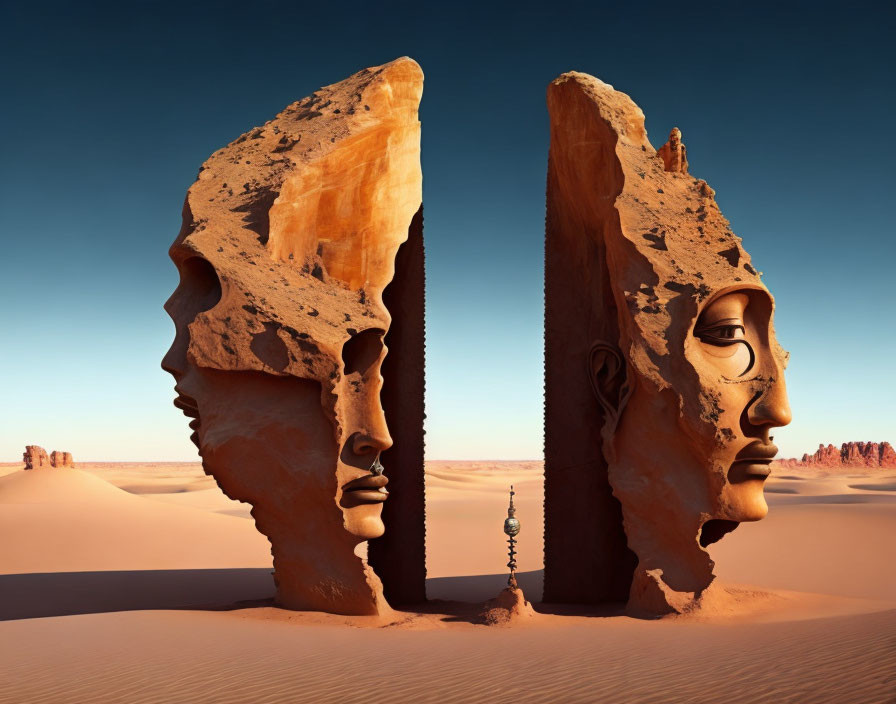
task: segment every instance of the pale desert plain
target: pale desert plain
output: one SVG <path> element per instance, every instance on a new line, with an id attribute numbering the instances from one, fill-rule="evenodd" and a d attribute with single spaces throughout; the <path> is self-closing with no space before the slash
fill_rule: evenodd
<path id="1" fill-rule="evenodd" d="M 77 463 L 77 468 L 22 470 L 20 462 L 0 465 L 0 702 L 541 702 L 896 702 L 896 470 L 844 469 L 842 473 L 779 466 L 765 488 L 771 511 L 765 521 L 744 525 L 710 549 L 726 599 L 711 611 L 653 621 L 631 618 L 613 610 L 540 605 L 542 556 L 542 462 L 432 462 L 426 463 L 428 604 L 383 620 L 294 612 L 273 608 L 270 545 L 255 528 L 247 505 L 228 500 L 197 463 Z M 517 492 L 520 583 L 538 613 L 506 624 L 488 627 L 476 621 L 483 602 L 497 595 L 506 582 L 506 538 L 501 530 L 511 483 Z"/>

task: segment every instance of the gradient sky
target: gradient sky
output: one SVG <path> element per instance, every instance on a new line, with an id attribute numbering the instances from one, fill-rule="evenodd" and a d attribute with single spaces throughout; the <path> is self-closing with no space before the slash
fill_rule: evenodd
<path id="1" fill-rule="evenodd" d="M 777 336 L 792 355 L 787 377 L 795 421 L 775 437 L 787 457 L 829 442 L 896 439 L 896 322 L 894 293 L 896 160 L 894 156 L 894 11 L 879 3 L 725 3 L 537 3 L 292 3 L 4 2 L 0 22 L 4 142 L 0 159 L 0 287 L 4 336 L 0 351 L 0 461 L 17 461 L 26 443 L 73 451 L 76 460 L 195 460 L 184 417 L 171 405 L 173 381 L 158 365 L 174 334 L 162 305 L 178 280 L 166 250 L 178 231 L 184 194 L 207 156 L 294 101 L 363 68 L 409 54 L 421 64 L 426 76 L 421 116 L 427 270 L 427 456 L 431 458 L 539 458 L 542 454 L 542 318 L 544 190 L 548 139 L 545 86 L 564 70 L 588 71 L 631 95 L 646 113 L 649 135 L 657 148 L 675 124 L 682 129 L 693 175 L 706 179 L 777 300 Z"/>

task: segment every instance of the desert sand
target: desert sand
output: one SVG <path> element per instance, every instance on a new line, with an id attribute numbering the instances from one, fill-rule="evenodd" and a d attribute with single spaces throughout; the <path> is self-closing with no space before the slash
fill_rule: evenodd
<path id="1" fill-rule="evenodd" d="M 711 549 L 725 600 L 712 612 L 655 621 L 633 619 L 610 611 L 541 606 L 542 528 L 542 462 L 430 462 L 427 466 L 427 554 L 429 606 L 384 620 L 291 612 L 273 608 L 270 545 L 255 529 L 246 505 L 228 500 L 196 464 L 78 463 L 78 468 L 22 470 L 19 462 L 0 467 L 0 702 L 174 702 L 566 701 L 896 702 L 896 544 L 896 474 L 892 470 L 820 475 L 804 469 L 781 468 L 767 484 L 770 515 L 759 523 L 741 526 Z M 520 582 L 539 614 L 510 626 L 488 627 L 475 623 L 478 604 L 495 596 L 505 584 L 506 538 L 501 531 L 510 483 L 517 492 Z"/>

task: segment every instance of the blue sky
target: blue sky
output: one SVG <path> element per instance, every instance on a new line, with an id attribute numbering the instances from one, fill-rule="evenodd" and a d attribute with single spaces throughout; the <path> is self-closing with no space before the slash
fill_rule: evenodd
<path id="1" fill-rule="evenodd" d="M 425 228 L 427 252 L 427 453 L 430 458 L 539 458 L 542 445 L 542 254 L 548 126 L 543 93 L 548 82 L 567 69 L 590 72 L 631 95 L 646 113 L 648 131 L 656 147 L 677 124 L 688 147 L 691 172 L 716 188 L 718 201 L 778 300 L 778 338 L 792 354 L 788 382 L 795 421 L 775 435 L 784 455 L 798 455 L 824 441 L 895 440 L 896 396 L 893 264 L 896 254 L 892 206 L 896 183 L 891 142 L 894 124 L 894 11 L 879 4 L 737 3 L 676 7 L 667 3 L 446 3 L 434 9 L 423 3 L 58 3 L 4 3 L 0 34 L 4 107 L 0 115 L 5 140 L 0 165 L 0 286 L 4 339 L 0 349 L 0 462 L 17 460 L 25 443 L 72 451 L 81 460 L 195 459 L 185 420 L 172 405 L 172 379 L 158 367 L 174 329 L 161 307 L 178 279 L 166 252 L 179 227 L 182 198 L 207 155 L 300 97 L 362 69 L 406 54 L 418 60 L 427 74 L 422 108 Z"/>

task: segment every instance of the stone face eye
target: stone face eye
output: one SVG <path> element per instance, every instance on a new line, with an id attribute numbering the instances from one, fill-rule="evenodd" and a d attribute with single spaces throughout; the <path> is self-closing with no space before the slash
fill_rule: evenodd
<path id="1" fill-rule="evenodd" d="M 172 350 L 188 343 L 187 328 L 199 314 L 211 309 L 218 304 L 222 296 L 222 286 L 214 267 L 204 258 L 197 256 L 190 256 L 177 263 L 180 280 L 177 288 L 165 304 L 165 308 L 174 322 L 177 333 Z M 186 346 L 182 350 L 186 354 Z M 170 359 L 170 355 L 166 355 L 166 359 Z"/>
<path id="2" fill-rule="evenodd" d="M 695 331 L 695 335 L 708 344 L 717 344 L 721 346 L 727 345 L 730 340 L 745 339 L 745 333 L 743 325 L 737 324 L 727 324 L 707 327 L 698 327 Z"/>
<path id="3" fill-rule="evenodd" d="M 179 297 L 180 306 L 191 320 L 198 314 L 214 307 L 221 300 L 222 290 L 220 281 L 214 268 L 208 261 L 203 258 L 194 256 L 183 261 L 179 267 L 180 276 Z"/>
<path id="4" fill-rule="evenodd" d="M 744 337 L 744 332 L 742 326 L 732 325 L 722 326 L 716 329 L 718 337 L 725 339 L 735 339 Z"/>
<path id="5" fill-rule="evenodd" d="M 344 344 L 342 352 L 342 357 L 344 365 L 344 372 L 346 376 L 359 372 L 363 377 L 379 358 L 383 349 L 384 330 L 372 328 L 361 332 L 355 335 Z"/>
<path id="6" fill-rule="evenodd" d="M 752 346 L 745 338 L 745 330 L 742 324 L 731 324 L 704 326 L 698 325 L 693 334 L 701 341 L 701 347 L 711 361 L 726 378 L 737 378 L 746 374 L 753 367 L 755 356 Z"/>

